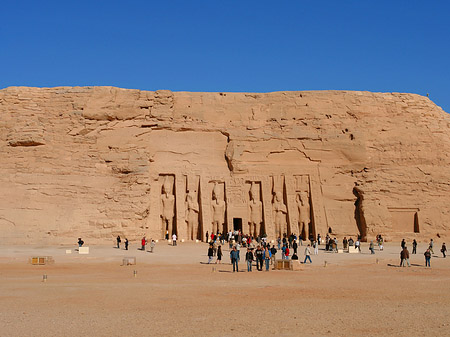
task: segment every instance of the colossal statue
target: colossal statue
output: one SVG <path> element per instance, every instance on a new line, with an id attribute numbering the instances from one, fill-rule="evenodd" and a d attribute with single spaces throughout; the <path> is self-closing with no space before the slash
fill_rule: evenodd
<path id="1" fill-rule="evenodd" d="M 309 236 L 314 233 L 309 233 L 310 215 L 310 208 L 309 195 L 307 191 L 302 191 L 299 193 L 297 193 L 296 199 L 298 211 L 298 235 L 302 234 L 302 236 Z M 302 239 L 306 239 L 305 237 Z"/>
<path id="2" fill-rule="evenodd" d="M 163 236 L 167 233 L 164 232 L 168 231 L 169 238 L 174 234 L 173 227 L 174 210 L 175 198 L 172 192 L 172 186 L 170 181 L 166 177 L 163 184 L 163 189 L 161 197 L 162 210 L 161 215 L 162 220 Z"/>
<path id="3" fill-rule="evenodd" d="M 273 208 L 275 215 L 275 232 L 276 236 L 282 237 L 283 233 L 287 233 L 287 224 L 286 220 L 287 208 L 283 201 L 282 193 L 278 191 L 275 194 L 273 204 Z"/>
<path id="4" fill-rule="evenodd" d="M 261 235 L 262 211 L 262 203 L 259 196 L 258 185 L 253 183 L 252 184 L 250 190 L 249 214 L 249 234 L 255 236 Z"/>
<path id="5" fill-rule="evenodd" d="M 225 201 L 221 199 L 220 187 L 216 182 L 213 189 L 212 199 L 213 219 L 212 223 L 213 225 L 213 233 L 217 233 L 224 223 L 225 214 L 226 206 Z"/>
<path id="6" fill-rule="evenodd" d="M 199 205 L 196 192 L 195 190 L 189 190 L 186 199 L 186 219 L 187 223 L 188 239 L 192 240 L 196 240 L 198 235 L 198 229 L 199 209 Z"/>

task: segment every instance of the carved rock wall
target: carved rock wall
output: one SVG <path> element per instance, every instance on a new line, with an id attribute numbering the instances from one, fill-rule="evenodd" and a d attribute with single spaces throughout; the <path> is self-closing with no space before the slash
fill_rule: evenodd
<path id="1" fill-rule="evenodd" d="M 301 232 L 298 195 L 307 193 L 310 207 L 309 226 L 303 226 L 306 235 L 332 231 L 333 235 L 362 235 L 370 239 L 380 232 L 388 238 L 413 237 L 424 240 L 436 235 L 449 236 L 450 229 L 450 116 L 425 97 L 412 94 L 335 91 L 255 93 L 194 93 L 162 91 L 152 92 L 105 87 L 74 87 L 44 88 L 10 87 L 0 91 L 0 227 L 2 243 L 72 243 L 80 235 L 88 242 L 111 240 L 120 234 L 132 240 L 143 236 L 159 238 L 165 234 L 162 213 L 163 176 L 171 176 L 174 201 L 174 229 L 181 238 L 188 238 L 188 221 L 196 218 L 187 204 L 189 190 L 198 202 L 198 237 L 203 238 L 206 231 L 212 232 L 214 218 L 213 191 L 215 184 L 221 187 L 220 197 L 226 205 L 221 229 L 241 228 L 249 231 L 251 183 L 258 186 L 257 197 L 262 209 L 261 230 L 274 238 L 276 215 L 273 192 L 279 191 L 286 210 L 286 231 Z"/>

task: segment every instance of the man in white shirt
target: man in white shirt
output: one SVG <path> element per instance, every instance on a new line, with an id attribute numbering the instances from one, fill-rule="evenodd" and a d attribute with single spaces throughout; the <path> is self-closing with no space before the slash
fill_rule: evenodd
<path id="1" fill-rule="evenodd" d="M 173 236 L 172 234 L 173 246 L 176 246 L 177 245 L 176 240 L 177 240 L 177 236 L 174 232 Z"/>

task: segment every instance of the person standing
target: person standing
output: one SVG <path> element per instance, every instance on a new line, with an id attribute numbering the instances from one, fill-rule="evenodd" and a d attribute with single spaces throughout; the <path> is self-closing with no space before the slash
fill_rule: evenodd
<path id="1" fill-rule="evenodd" d="M 277 240 L 278 250 L 282 249 L 281 248 L 281 239 L 279 236 Z"/>
<path id="2" fill-rule="evenodd" d="M 292 244 L 292 247 L 294 251 L 294 254 L 297 254 L 298 245 L 296 240 L 294 240 Z"/>
<path id="3" fill-rule="evenodd" d="M 116 240 L 117 244 L 117 248 L 120 249 L 120 246 L 121 240 L 120 236 L 117 236 Z"/>
<path id="4" fill-rule="evenodd" d="M 289 247 L 286 246 L 285 255 L 285 259 L 288 260 L 289 260 L 290 252 Z"/>
<path id="5" fill-rule="evenodd" d="M 286 247 L 284 244 L 281 250 L 282 256 L 283 261 L 285 258 L 285 253 Z"/>
<path id="6" fill-rule="evenodd" d="M 205 242 L 209 242 L 209 235 L 208 230 L 205 235 Z"/>
<path id="7" fill-rule="evenodd" d="M 313 245 L 314 251 L 314 255 L 318 255 L 318 242 L 316 241 L 315 240 Z"/>
<path id="8" fill-rule="evenodd" d="M 210 243 L 208 250 L 208 264 L 210 264 L 212 262 L 213 258 L 213 248 L 211 244 Z"/>
<path id="9" fill-rule="evenodd" d="M 267 246 L 265 249 L 264 255 L 266 271 L 269 271 L 270 261 L 271 257 L 271 253 L 268 248 Z"/>
<path id="10" fill-rule="evenodd" d="M 156 240 L 151 239 L 150 248 L 150 252 L 152 253 L 154 252 L 154 248 L 156 244 L 155 241 Z"/>
<path id="11" fill-rule="evenodd" d="M 247 270 L 248 272 L 252 272 L 252 264 L 254 257 L 253 258 L 253 253 L 250 248 L 247 248 L 246 256 L 245 257 L 247 264 Z"/>
<path id="12" fill-rule="evenodd" d="M 129 242 L 127 238 L 125 240 L 125 250 L 128 250 Z"/>
<path id="13" fill-rule="evenodd" d="M 442 252 L 444 258 L 446 258 L 446 251 L 447 251 L 445 243 L 443 243 L 441 248 L 441 252 Z"/>
<path id="14" fill-rule="evenodd" d="M 405 239 L 402 239 L 401 246 L 402 250 L 406 245 Z"/>
<path id="15" fill-rule="evenodd" d="M 408 267 L 410 267 L 409 256 L 409 251 L 408 251 L 406 246 L 405 245 L 400 254 L 401 258 L 401 262 L 400 266 L 403 267 L 405 267 L 407 262 Z"/>
<path id="16" fill-rule="evenodd" d="M 310 257 L 311 253 L 310 248 L 310 246 L 309 243 L 305 249 L 305 258 L 303 263 L 305 264 L 308 259 L 311 264 L 312 262 L 312 261 Z"/>
<path id="17" fill-rule="evenodd" d="M 240 250 L 241 246 L 239 242 L 237 242 L 235 247 L 237 252 L 237 258 L 239 262 L 240 260 Z"/>
<path id="18" fill-rule="evenodd" d="M 430 249 L 427 249 L 425 253 L 424 252 L 426 267 L 432 267 L 430 266 L 431 254 Z"/>
<path id="19" fill-rule="evenodd" d="M 414 238 L 412 245 L 413 247 L 412 254 L 416 254 L 417 242 Z"/>
<path id="20" fill-rule="evenodd" d="M 217 251 L 217 256 L 216 265 L 217 263 L 221 264 L 221 260 L 223 255 L 221 247 L 221 245 L 219 245 Z"/>
<path id="21" fill-rule="evenodd" d="M 271 248 L 271 264 L 275 265 L 276 257 L 277 249 L 276 249 L 274 244 Z"/>
<path id="22" fill-rule="evenodd" d="M 230 251 L 230 256 L 231 262 L 233 266 L 233 272 L 238 272 L 238 253 L 235 246 L 234 246 L 231 252 Z M 212 252 L 212 247 L 211 249 L 211 254 Z"/>
<path id="23" fill-rule="evenodd" d="M 261 247 L 262 246 L 258 246 L 256 252 L 255 251 L 257 265 L 257 269 L 258 271 L 262 271 L 262 267 L 264 258 L 264 252 Z"/>
<path id="24" fill-rule="evenodd" d="M 344 237 L 343 242 L 343 249 L 346 250 L 347 249 L 348 241 L 346 237 Z"/>
<path id="25" fill-rule="evenodd" d="M 384 240 L 380 234 L 379 238 L 379 242 L 378 243 L 380 252 L 381 251 L 383 251 L 384 247 Z"/>
<path id="26" fill-rule="evenodd" d="M 145 235 L 141 240 L 141 250 L 145 251 L 146 241 Z"/>
<path id="27" fill-rule="evenodd" d="M 177 235 L 174 233 L 172 236 L 173 246 L 176 246 L 177 244 Z"/>

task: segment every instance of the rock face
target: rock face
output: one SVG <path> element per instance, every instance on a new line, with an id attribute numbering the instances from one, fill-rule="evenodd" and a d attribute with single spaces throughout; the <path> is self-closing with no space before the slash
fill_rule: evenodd
<path id="1" fill-rule="evenodd" d="M 161 91 L 152 92 L 105 87 L 73 87 L 45 88 L 11 87 L 0 91 L 0 243 L 70 243 L 80 236 L 89 243 L 114 239 L 118 234 L 135 240 L 143 235 L 156 239 L 175 232 L 183 239 L 204 239 L 206 231 L 238 229 L 254 235 L 266 233 L 272 239 L 284 233 L 301 233 L 305 236 L 330 233 L 334 236 L 361 236 L 369 240 L 382 233 L 388 239 L 404 237 L 426 240 L 437 235 L 449 236 L 450 229 L 450 116 L 425 97 L 412 94 L 335 91 L 256 93 L 196 93 Z"/>

